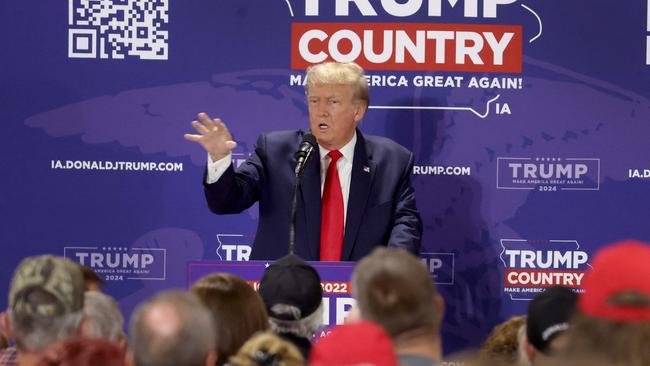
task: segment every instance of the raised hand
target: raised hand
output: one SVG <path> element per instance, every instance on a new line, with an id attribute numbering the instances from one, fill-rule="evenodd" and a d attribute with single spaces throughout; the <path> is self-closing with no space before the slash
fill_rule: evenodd
<path id="1" fill-rule="evenodd" d="M 191 124 L 199 134 L 185 134 L 184 137 L 187 140 L 199 143 L 210 155 L 213 161 L 216 161 L 227 156 L 238 144 L 232 140 L 232 137 L 225 124 L 219 118 L 212 119 L 205 113 L 198 113 L 198 121 L 194 120 Z"/>

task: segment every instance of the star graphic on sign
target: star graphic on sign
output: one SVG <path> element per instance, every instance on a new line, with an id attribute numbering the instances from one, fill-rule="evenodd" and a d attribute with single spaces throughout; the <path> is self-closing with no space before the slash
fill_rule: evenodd
<path id="1" fill-rule="evenodd" d="M 265 268 L 267 268 L 271 265 L 268 263 L 269 262 L 265 263 Z"/>

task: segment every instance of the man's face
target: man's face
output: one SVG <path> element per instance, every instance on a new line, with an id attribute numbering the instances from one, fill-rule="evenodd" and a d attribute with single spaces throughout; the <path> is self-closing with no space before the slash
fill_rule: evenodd
<path id="1" fill-rule="evenodd" d="M 339 149 L 349 142 L 355 133 L 355 129 L 365 113 L 365 103 L 359 100 L 355 100 L 353 86 L 343 85 L 328 84 L 309 87 L 307 93 L 307 98 L 310 121 L 310 125 L 312 133 L 316 138 L 319 144 L 329 150 L 335 150 Z"/>

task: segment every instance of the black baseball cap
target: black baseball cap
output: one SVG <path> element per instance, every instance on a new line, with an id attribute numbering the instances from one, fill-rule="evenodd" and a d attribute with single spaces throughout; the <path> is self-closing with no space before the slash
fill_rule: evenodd
<path id="1" fill-rule="evenodd" d="M 573 291 L 565 287 L 557 286 L 548 287 L 545 292 L 539 294 L 529 303 L 528 312 L 526 323 L 526 329 L 528 341 L 538 350 L 542 352 L 548 352 L 550 343 L 553 339 L 564 332 L 569 329 L 569 321 L 573 313 L 576 306 L 577 296 Z"/>
<path id="2" fill-rule="evenodd" d="M 317 310 L 322 301 L 322 292 L 320 276 L 314 268 L 295 254 L 289 254 L 271 264 L 265 271 L 260 283 L 259 291 L 270 317 L 283 320 L 297 320 L 305 318 Z M 277 311 L 277 304 L 289 305 L 298 309 L 299 313 L 290 313 Z"/>

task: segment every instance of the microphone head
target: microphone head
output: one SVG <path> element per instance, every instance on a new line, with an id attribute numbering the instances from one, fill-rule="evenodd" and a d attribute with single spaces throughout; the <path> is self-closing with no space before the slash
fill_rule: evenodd
<path id="1" fill-rule="evenodd" d="M 308 132 L 303 134 L 303 143 L 305 142 L 310 143 L 314 148 L 317 144 L 317 141 L 314 135 Z"/>
<path id="2" fill-rule="evenodd" d="M 299 149 L 296 151 L 295 156 L 296 159 L 302 159 L 306 158 L 309 154 L 317 145 L 316 139 L 313 134 L 309 133 L 303 133 L 303 140 L 300 145 Z"/>

